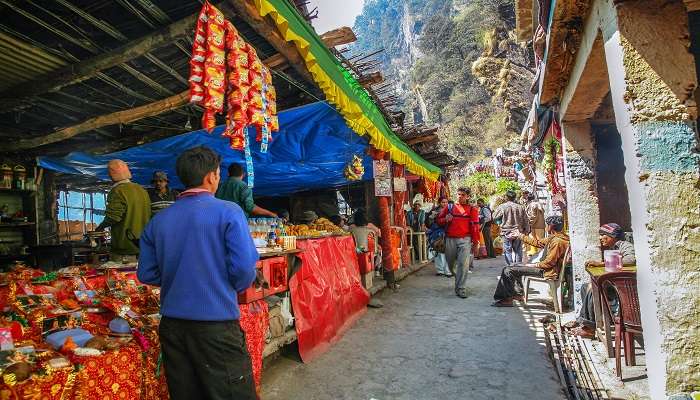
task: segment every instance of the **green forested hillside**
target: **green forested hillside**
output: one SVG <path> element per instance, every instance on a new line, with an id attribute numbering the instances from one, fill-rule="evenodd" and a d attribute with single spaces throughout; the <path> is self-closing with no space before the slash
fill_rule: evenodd
<path id="1" fill-rule="evenodd" d="M 367 0 L 362 13 L 356 20 L 354 30 L 359 38 L 352 51 L 368 53 L 381 48 L 385 50 L 378 58 L 382 61 L 384 73 L 397 82 L 402 109 L 417 122 L 422 121 L 440 125 L 441 148 L 461 159 L 472 159 L 482 154 L 485 148 L 499 146 L 514 138 L 518 121 L 513 120 L 512 112 L 521 113 L 517 108 L 528 103 L 528 99 L 506 99 L 511 93 L 497 93 L 491 85 L 482 83 L 483 77 L 475 76 L 471 65 L 481 57 L 502 57 L 501 61 L 495 63 L 500 70 L 487 72 L 487 75 L 500 75 L 487 78 L 509 79 L 508 74 L 501 71 L 501 67 L 510 68 L 503 61 L 509 57 L 521 57 L 518 45 L 501 43 L 510 40 L 508 32 L 514 28 L 513 0 Z M 520 65 L 528 60 L 519 60 Z"/>

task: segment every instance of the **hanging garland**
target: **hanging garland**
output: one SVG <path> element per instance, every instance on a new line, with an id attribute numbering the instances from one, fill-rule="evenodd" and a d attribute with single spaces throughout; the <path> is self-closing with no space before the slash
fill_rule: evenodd
<path id="1" fill-rule="evenodd" d="M 344 174 L 346 178 L 351 181 L 356 181 L 361 179 L 364 174 L 364 167 L 362 163 L 362 158 L 355 154 L 352 161 L 348 164 L 346 166 L 344 170 Z"/>
<path id="2" fill-rule="evenodd" d="M 202 106 L 205 110 L 202 117 L 202 127 L 211 133 L 216 125 L 216 115 L 226 113 L 226 125 L 223 135 L 229 138 L 231 148 L 243 151 L 246 145 L 245 130 L 248 125 L 254 125 L 257 131 L 256 140 L 261 143 L 261 152 L 266 153 L 271 139 L 271 133 L 279 130 L 276 106 L 276 94 L 269 69 L 263 65 L 255 49 L 243 40 L 231 22 L 225 19 L 223 13 L 206 1 L 200 12 L 197 22 L 190 65 L 190 102 Z M 248 176 L 252 175 L 252 171 L 248 170 Z"/>
<path id="3" fill-rule="evenodd" d="M 544 152 L 544 156 L 541 163 L 542 167 L 545 171 L 554 171 L 556 167 L 556 155 L 560 153 L 561 149 L 561 145 L 559 141 L 554 137 L 550 137 L 544 144 L 543 148 Z"/>
<path id="4" fill-rule="evenodd" d="M 554 194 L 558 193 L 561 189 L 556 179 L 557 157 L 561 150 L 561 144 L 555 137 L 551 137 L 543 144 L 544 152 L 544 156 L 541 164 L 545 174 L 551 192 Z"/>

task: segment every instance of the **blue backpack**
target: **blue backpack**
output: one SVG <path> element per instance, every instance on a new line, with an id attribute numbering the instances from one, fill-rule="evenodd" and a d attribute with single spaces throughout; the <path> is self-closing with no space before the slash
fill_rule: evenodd
<path id="1" fill-rule="evenodd" d="M 426 233 L 428 242 L 430 247 L 435 251 L 439 253 L 445 253 L 445 244 L 446 230 L 447 226 L 442 226 L 438 225 L 437 221 L 434 221 Z M 451 213 L 453 205 L 448 203 L 448 213 Z"/>

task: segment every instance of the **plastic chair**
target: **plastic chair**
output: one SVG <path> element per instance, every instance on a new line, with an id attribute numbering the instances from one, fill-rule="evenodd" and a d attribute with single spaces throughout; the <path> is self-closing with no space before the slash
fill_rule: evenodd
<path id="1" fill-rule="evenodd" d="M 563 313 L 563 298 L 562 287 L 566 274 L 566 266 L 570 263 L 571 251 L 570 247 L 567 247 L 557 279 L 555 280 L 531 276 L 524 276 L 524 303 L 527 304 L 529 292 L 529 286 L 531 281 L 543 282 L 549 284 L 549 294 L 553 301 L 554 309 L 556 313 Z"/>
<path id="2" fill-rule="evenodd" d="M 621 377 L 621 357 L 622 355 L 621 346 L 624 340 L 624 354 L 626 366 L 636 366 L 634 337 L 642 334 L 641 316 L 637 288 L 636 272 L 611 272 L 601 276 L 598 283 L 603 297 L 606 309 L 615 325 L 615 345 L 616 373 L 618 377 Z M 617 295 L 617 299 L 619 303 L 619 310 L 618 315 L 614 315 L 611 306 L 611 293 L 607 293 L 609 288 L 612 288 Z"/>

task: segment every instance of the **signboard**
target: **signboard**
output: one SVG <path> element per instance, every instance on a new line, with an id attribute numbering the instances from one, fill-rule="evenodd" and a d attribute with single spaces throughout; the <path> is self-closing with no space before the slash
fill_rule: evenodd
<path id="1" fill-rule="evenodd" d="M 393 182 L 394 184 L 394 191 L 399 192 L 403 192 L 407 191 L 407 182 L 405 177 L 395 177 Z"/>
<path id="2" fill-rule="evenodd" d="M 389 161 L 385 160 L 373 160 L 373 173 L 375 188 L 375 196 L 392 197 L 392 185 L 391 166 Z"/>

